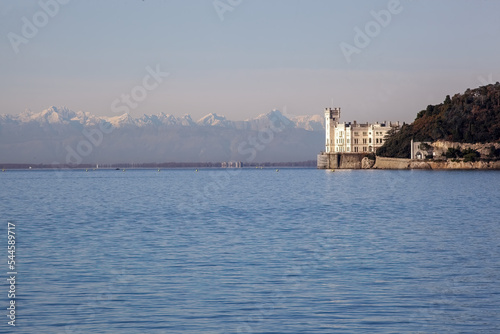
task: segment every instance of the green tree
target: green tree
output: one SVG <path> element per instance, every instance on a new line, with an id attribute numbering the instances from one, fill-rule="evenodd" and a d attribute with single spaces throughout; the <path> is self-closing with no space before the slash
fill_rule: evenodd
<path id="1" fill-rule="evenodd" d="M 462 158 L 463 156 L 463 154 L 460 147 L 455 148 L 453 147 L 449 147 L 446 153 L 446 158 L 449 159 Z"/>
<path id="2" fill-rule="evenodd" d="M 444 104 L 447 105 L 451 104 L 451 100 L 450 95 L 447 95 L 444 101 Z"/>
<path id="3" fill-rule="evenodd" d="M 421 143 L 419 147 L 420 147 L 420 149 L 427 151 L 428 151 L 433 147 L 427 143 Z"/>
<path id="4" fill-rule="evenodd" d="M 489 152 L 488 157 L 494 159 L 492 158 L 496 158 L 500 157 L 500 149 L 496 149 L 494 145 L 491 145 L 489 148 Z"/>
<path id="5" fill-rule="evenodd" d="M 462 153 L 464 158 L 464 162 L 472 162 L 476 161 L 480 159 L 480 153 L 474 149 L 468 148 L 469 149 L 465 149 Z"/>

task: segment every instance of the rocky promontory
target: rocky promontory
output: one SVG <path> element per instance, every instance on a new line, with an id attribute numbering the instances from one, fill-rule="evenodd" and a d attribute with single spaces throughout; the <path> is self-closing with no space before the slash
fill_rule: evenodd
<path id="1" fill-rule="evenodd" d="M 446 169 L 459 170 L 471 170 L 475 169 L 494 170 L 500 170 L 500 160 L 492 161 L 470 161 L 466 162 L 462 160 L 443 160 L 439 161 L 423 160 L 417 160 L 397 158 L 393 158 L 377 157 L 373 169 L 423 169 L 442 170 Z"/>

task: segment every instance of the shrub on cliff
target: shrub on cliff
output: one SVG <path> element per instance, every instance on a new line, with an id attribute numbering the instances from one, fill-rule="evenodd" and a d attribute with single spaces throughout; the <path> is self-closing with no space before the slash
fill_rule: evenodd
<path id="1" fill-rule="evenodd" d="M 470 148 L 468 149 L 467 149 L 462 152 L 463 154 L 464 162 L 472 162 L 476 161 L 480 159 L 480 153 L 477 151 Z"/>
<path id="2" fill-rule="evenodd" d="M 464 154 L 463 153 L 460 147 L 455 148 L 453 147 L 449 147 L 446 153 L 446 157 L 447 159 L 462 158 Z"/>
<path id="3" fill-rule="evenodd" d="M 493 145 L 489 147 L 490 151 L 488 155 L 488 157 L 493 159 L 498 158 L 500 157 L 500 148 L 498 149 Z"/>

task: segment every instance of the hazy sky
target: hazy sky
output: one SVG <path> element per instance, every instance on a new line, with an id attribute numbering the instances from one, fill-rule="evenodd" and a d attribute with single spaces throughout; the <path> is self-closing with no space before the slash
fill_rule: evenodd
<path id="1" fill-rule="evenodd" d="M 212 111 L 234 120 L 251 118 L 276 108 L 292 115 L 321 114 L 325 106 L 342 107 L 342 118 L 347 121 L 401 120 L 412 121 L 416 113 L 428 105 L 442 102 L 446 95 L 500 80 L 500 19 L 500 1 L 435 1 L 388 0 L 375 1 L 290 0 L 64 0 L 0 1 L 0 88 L 1 114 L 16 114 L 25 110 L 40 111 L 52 105 L 111 116 L 127 110 L 134 116 L 163 112 L 180 116 L 188 112 L 196 119 Z"/>

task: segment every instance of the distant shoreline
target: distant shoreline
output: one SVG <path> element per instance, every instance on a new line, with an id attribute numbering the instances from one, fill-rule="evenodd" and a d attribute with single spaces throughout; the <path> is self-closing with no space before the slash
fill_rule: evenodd
<path id="1" fill-rule="evenodd" d="M 16 163 L 0 163 L 0 169 L 5 170 L 18 170 L 41 169 L 64 170 L 93 169 L 105 170 L 126 169 L 172 169 L 195 168 L 209 168 L 232 169 L 237 169 L 233 167 L 222 167 L 222 162 L 195 163 L 195 162 L 170 162 L 166 163 L 125 163 L 99 164 L 99 168 L 96 168 L 96 164 L 83 164 L 77 165 L 55 164 L 38 164 Z M 307 160 L 309 161 L 289 162 L 274 162 L 252 163 L 241 163 L 242 168 L 250 168 L 261 167 L 263 168 L 282 167 L 316 168 L 316 160 Z"/>

